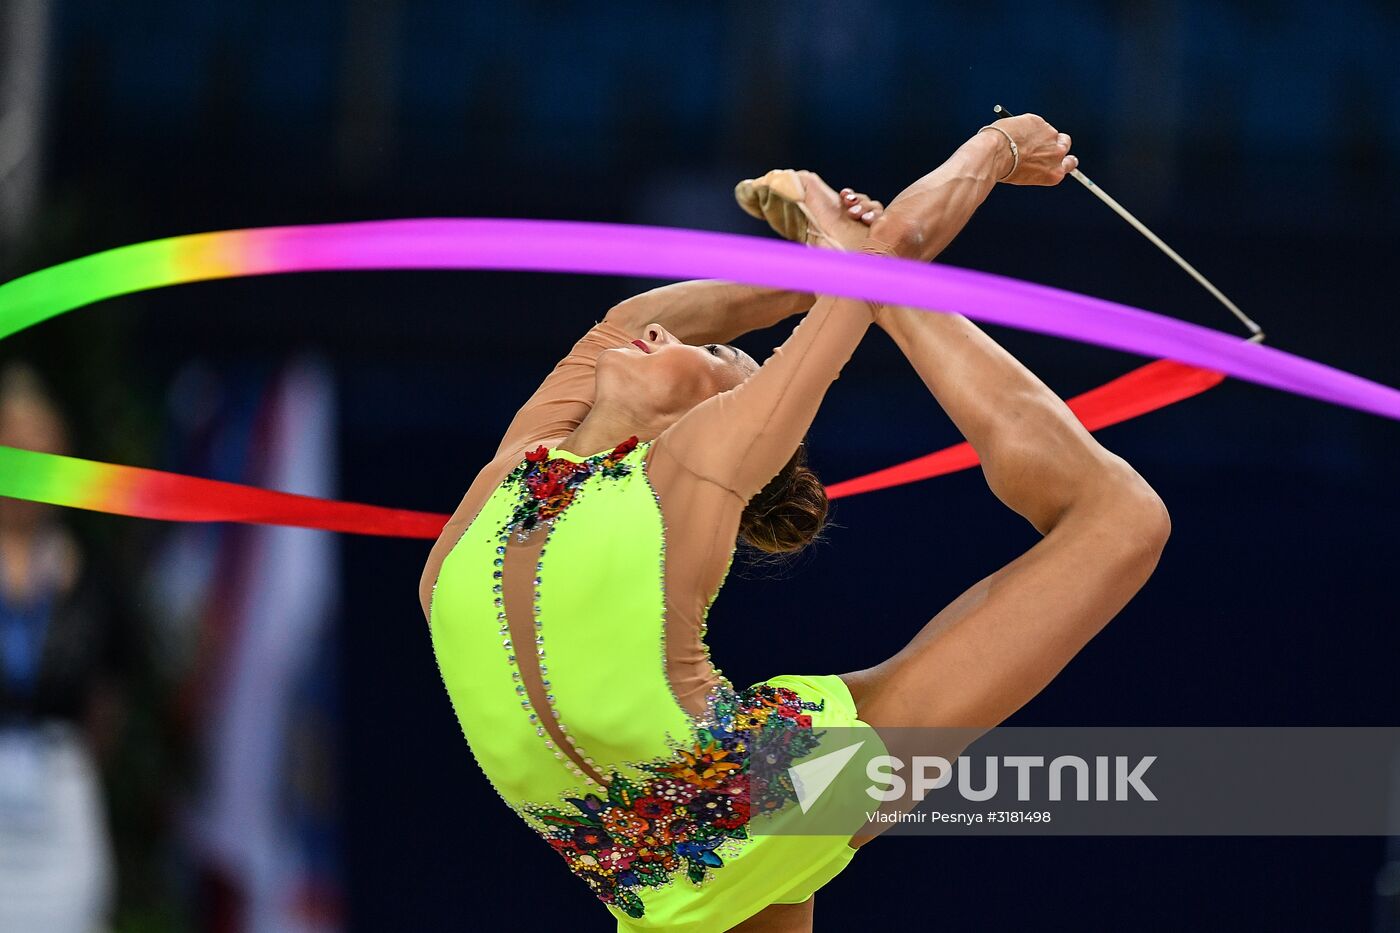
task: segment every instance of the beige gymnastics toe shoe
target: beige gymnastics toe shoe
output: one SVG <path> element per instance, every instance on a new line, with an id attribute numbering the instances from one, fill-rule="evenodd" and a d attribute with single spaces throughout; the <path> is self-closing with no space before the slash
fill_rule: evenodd
<path id="1" fill-rule="evenodd" d="M 805 187 L 801 176 L 793 169 L 775 169 L 756 179 L 744 179 L 734 189 L 735 199 L 745 211 L 756 218 L 767 221 L 774 230 L 787 239 L 811 246 L 823 245 L 839 250 L 846 248 L 823 230 L 804 202 Z"/>

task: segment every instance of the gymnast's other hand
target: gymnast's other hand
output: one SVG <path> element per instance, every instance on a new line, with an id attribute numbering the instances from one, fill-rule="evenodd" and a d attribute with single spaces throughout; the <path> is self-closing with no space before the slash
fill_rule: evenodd
<path id="1" fill-rule="evenodd" d="M 1029 113 L 998 120 L 990 125 L 1006 132 L 1016 143 L 1019 154 L 1019 164 L 1015 161 L 1006 137 L 992 129 L 985 128 L 980 132 L 1002 143 L 998 157 L 1000 169 L 999 180 L 1008 184 L 1021 185 L 1056 186 L 1079 165 L 1078 157 L 1069 153 L 1072 141 L 1070 135 L 1059 131 L 1038 115 Z"/>
<path id="2" fill-rule="evenodd" d="M 796 170 L 803 183 L 803 202 L 812 213 L 812 217 L 825 235 L 821 237 L 808 236 L 808 245 L 824 248 L 836 248 L 837 244 L 843 250 L 858 250 L 865 238 L 867 230 L 884 211 L 882 202 L 850 188 L 843 188 L 838 195 L 817 173 L 807 170 Z M 785 232 L 770 220 L 770 225 L 780 233 Z"/>
<path id="3" fill-rule="evenodd" d="M 848 188 L 843 188 L 840 193 L 842 205 L 849 215 L 857 218 L 863 223 L 868 226 L 883 213 L 883 206 L 882 202 Z"/>

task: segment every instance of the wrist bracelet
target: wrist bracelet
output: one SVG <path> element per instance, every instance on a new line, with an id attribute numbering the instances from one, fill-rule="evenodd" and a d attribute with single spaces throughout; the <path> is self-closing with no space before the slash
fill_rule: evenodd
<path id="1" fill-rule="evenodd" d="M 1018 147 L 1015 141 L 1008 132 L 1001 128 L 990 124 L 979 129 L 979 133 L 988 129 L 992 129 L 1002 134 L 1007 140 L 1010 146 L 1013 157 L 1013 165 L 1006 175 L 997 180 L 1001 181 L 1013 175 L 1019 166 L 1019 152 Z"/>

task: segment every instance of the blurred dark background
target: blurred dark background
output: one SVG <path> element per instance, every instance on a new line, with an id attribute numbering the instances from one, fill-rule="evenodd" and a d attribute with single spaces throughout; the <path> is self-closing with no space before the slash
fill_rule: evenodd
<path id="1" fill-rule="evenodd" d="M 1073 136 L 1082 169 L 1187 257 L 1263 326 L 1271 344 L 1390 385 L 1400 384 L 1394 277 L 1400 203 L 1400 7 L 1394 3 L 1034 2 L 462 3 L 439 0 L 209 0 L 203 3 L 4 0 L 0 8 L 0 222 L 4 278 L 97 250 L 163 236 L 249 226 L 420 216 L 571 218 L 767 234 L 733 205 L 732 185 L 774 167 L 803 167 L 887 201 L 993 117 L 992 104 L 1040 114 Z M 1211 392 L 1098 435 L 1148 479 L 1171 508 L 1174 535 L 1149 585 L 1014 722 L 1020 725 L 1394 725 L 1400 722 L 1400 616 L 1394 599 L 1400 424 L 1230 379 Z M 328 374 L 335 401 L 334 493 L 345 499 L 450 512 L 533 385 L 608 306 L 657 282 L 555 275 L 366 272 L 189 285 L 87 308 L 6 340 L 0 358 L 31 361 L 69 415 L 75 456 L 241 479 L 255 441 L 210 455 L 199 431 L 300 359 Z M 498 800 L 474 765 L 441 685 L 415 594 L 428 543 L 344 536 L 333 555 L 340 604 L 302 665 L 317 670 L 318 814 L 306 833 L 308 928 L 451 930 L 538 927 L 521 912 L 546 901 L 580 931 L 613 929 L 605 912 Z M 1386 839 L 1282 838 L 889 839 L 870 846 L 817 899 L 817 930 L 892 928 L 1159 930 L 1379 930 Z M 837 502 L 830 540 L 781 573 L 737 566 L 709 620 L 715 658 L 737 684 L 778 673 L 848 671 L 883 659 L 964 588 L 1031 546 L 1037 535 L 969 473 Z M 203 721 L 188 712 L 205 668 L 162 648 L 169 587 L 148 582 L 177 530 L 138 520 L 71 512 L 62 515 L 111 578 L 111 603 L 142 636 L 126 667 L 128 723 L 105 777 L 117 850 L 118 929 L 280 928 L 254 916 L 236 870 L 192 870 L 189 853 L 210 851 L 177 803 L 209 780 Z M 1077 183 L 1051 189 L 1000 187 L 942 259 L 1094 295 L 1246 336 L 1236 320 Z M 812 432 L 814 467 L 833 482 L 961 439 L 889 340 L 874 331 L 831 391 Z M 1119 352 L 990 327 L 985 328 L 1065 398 L 1144 362 Z M 738 342 L 760 359 L 786 334 L 775 329 Z"/>

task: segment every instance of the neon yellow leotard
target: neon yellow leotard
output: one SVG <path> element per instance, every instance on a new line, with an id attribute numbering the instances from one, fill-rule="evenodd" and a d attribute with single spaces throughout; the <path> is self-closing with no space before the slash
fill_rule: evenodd
<path id="1" fill-rule="evenodd" d="M 845 682 L 833 675 L 777 677 L 738 691 L 711 664 L 703 644 L 704 620 L 729 568 L 742 506 L 781 467 L 797 442 L 777 435 L 804 432 L 824 391 L 854 347 L 869 317 L 809 314 L 772 358 L 742 386 L 698 406 L 657 438 L 586 456 L 531 441 L 563 438 L 586 410 L 593 362 L 601 350 L 627 346 L 632 336 L 607 319 L 592 328 L 517 416 L 495 460 L 482 471 L 434 550 L 424 574 L 433 647 L 449 696 L 475 758 L 502 799 L 555 850 L 619 920 L 619 929 L 725 930 L 773 903 L 800 903 L 848 864 L 855 852 L 844 835 L 758 835 L 750 832 L 754 814 L 790 808 L 796 800 L 780 759 L 761 781 L 749 766 L 747 747 L 771 739 L 794 758 L 811 749 L 826 726 L 861 726 Z M 735 452 L 729 457 L 706 456 L 697 442 L 706 438 Z"/>

